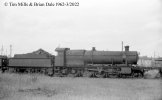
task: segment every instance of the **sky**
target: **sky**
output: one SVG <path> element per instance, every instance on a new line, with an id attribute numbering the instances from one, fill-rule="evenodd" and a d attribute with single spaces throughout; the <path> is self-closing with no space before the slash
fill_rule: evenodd
<path id="1" fill-rule="evenodd" d="M 60 47 L 67 47 L 73 49 L 83 49 L 90 50 L 93 46 L 98 50 L 121 51 L 121 42 L 123 41 L 125 45 L 129 45 L 131 51 L 138 51 L 141 56 L 162 56 L 162 0 L 98 0 L 36 0 L 1 0 L 0 3 L 0 48 L 4 47 L 4 53 L 9 54 L 9 45 L 12 45 L 12 54 L 18 54 L 31 52 L 41 48 L 53 54 L 56 54 L 55 48 Z M 7 3 L 11 2 L 15 3 L 22 2 L 35 2 L 39 3 L 50 2 L 54 3 L 61 2 L 79 2 L 79 6 L 42 6 L 44 7 L 36 6 L 32 7 L 26 6 L 7 6 L 3 5 L 7 2 Z"/>

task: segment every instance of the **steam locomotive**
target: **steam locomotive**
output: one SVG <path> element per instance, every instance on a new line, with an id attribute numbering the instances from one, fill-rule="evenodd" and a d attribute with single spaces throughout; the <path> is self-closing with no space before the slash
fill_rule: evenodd
<path id="1" fill-rule="evenodd" d="M 57 76 L 64 77 L 62 76 L 81 77 L 99 77 L 97 78 L 106 77 L 143 77 L 144 71 L 144 70 L 137 66 L 138 56 L 138 52 L 136 51 L 129 51 L 129 46 L 125 46 L 125 51 L 97 51 L 93 46 L 92 50 L 70 50 L 70 48 L 57 48 L 54 50 L 58 53 L 57 54 L 56 56 L 49 54 L 46 53 L 48 52 L 42 53 L 40 52 L 41 50 L 38 52 L 30 53 L 26 54 L 16 55 L 12 58 L 8 58 L 4 56 L 0 58 L 0 65 L 2 72 L 9 72 L 30 73 L 41 73 L 52 76 Z"/>

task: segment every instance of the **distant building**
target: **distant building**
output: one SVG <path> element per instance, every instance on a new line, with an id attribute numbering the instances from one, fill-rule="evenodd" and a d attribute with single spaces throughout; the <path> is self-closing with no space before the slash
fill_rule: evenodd
<path id="1" fill-rule="evenodd" d="M 157 59 L 145 56 L 142 57 L 139 57 L 138 64 L 139 66 L 148 67 L 162 67 L 162 57 L 161 59 L 155 58 Z"/>
<path id="2" fill-rule="evenodd" d="M 54 55 L 53 55 L 42 49 L 38 49 L 37 51 L 34 51 L 30 53 L 22 54 L 16 54 L 15 53 L 14 58 L 54 58 Z"/>
<path id="3" fill-rule="evenodd" d="M 155 61 L 155 66 L 160 67 L 162 67 L 162 58 L 156 58 Z"/>
<path id="4" fill-rule="evenodd" d="M 146 56 L 142 56 L 144 57 L 139 57 L 139 58 L 138 62 L 137 62 L 139 66 L 148 67 L 152 67 L 153 59 Z"/>

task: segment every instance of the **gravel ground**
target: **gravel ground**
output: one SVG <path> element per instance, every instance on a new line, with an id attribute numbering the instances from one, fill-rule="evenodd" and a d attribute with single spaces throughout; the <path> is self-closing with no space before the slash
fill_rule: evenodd
<path id="1" fill-rule="evenodd" d="M 162 100 L 162 80 L 160 79 L 121 79 L 101 78 L 102 79 L 96 78 L 80 78 L 60 77 L 62 78 L 56 77 L 49 77 L 35 74 L 31 75 L 7 74 L 0 74 L 0 100 Z"/>

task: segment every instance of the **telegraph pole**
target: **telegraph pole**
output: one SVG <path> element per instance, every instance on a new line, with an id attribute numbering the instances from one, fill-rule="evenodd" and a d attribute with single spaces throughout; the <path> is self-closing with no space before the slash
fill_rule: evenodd
<path id="1" fill-rule="evenodd" d="M 3 55 L 3 46 L 2 44 L 1 51 L 1 55 Z"/>
<path id="2" fill-rule="evenodd" d="M 10 57 L 12 57 L 12 45 L 10 45 Z"/>
<path id="3" fill-rule="evenodd" d="M 122 42 L 122 53 L 123 51 L 123 40 Z"/>

